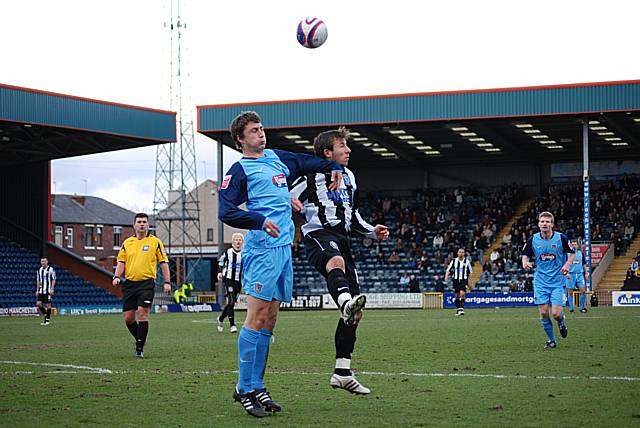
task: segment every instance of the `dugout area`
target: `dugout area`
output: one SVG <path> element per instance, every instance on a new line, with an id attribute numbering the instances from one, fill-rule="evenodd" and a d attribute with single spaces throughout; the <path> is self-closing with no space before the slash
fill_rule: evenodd
<path id="1" fill-rule="evenodd" d="M 198 131 L 235 149 L 228 131 L 230 122 L 240 111 L 253 110 L 259 113 L 268 132 L 267 147 L 312 154 L 313 139 L 319 132 L 345 125 L 353 132 L 351 168 L 356 171 L 360 187 L 367 190 L 400 191 L 422 187 L 443 188 L 457 186 L 495 186 L 515 182 L 526 186 L 533 195 L 549 182 L 552 163 L 582 162 L 583 124 L 587 124 L 591 161 L 622 160 L 640 160 L 640 80 L 626 81 L 496 89 L 264 102 L 198 106 Z"/>
<path id="2" fill-rule="evenodd" d="M 0 84 L 0 235 L 37 254 L 45 254 L 57 264 L 92 283 L 113 292 L 110 282 L 112 274 L 51 243 L 51 193 L 50 184 L 50 160 L 159 144 L 176 141 L 175 113 L 60 94 Z"/>

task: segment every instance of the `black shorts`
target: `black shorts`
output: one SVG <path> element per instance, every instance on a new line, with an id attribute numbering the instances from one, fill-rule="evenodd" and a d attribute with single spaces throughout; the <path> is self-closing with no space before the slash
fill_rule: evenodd
<path id="1" fill-rule="evenodd" d="M 225 291 L 225 295 L 227 299 L 227 304 L 233 303 L 237 303 L 238 296 L 240 292 L 241 288 L 241 282 L 225 278 L 224 277 L 222 283 Z"/>
<path id="2" fill-rule="evenodd" d="M 460 291 L 464 291 L 466 292 L 468 284 L 468 279 L 463 279 L 459 280 L 453 279 L 453 285 L 454 291 L 455 293 L 459 293 Z"/>
<path id="3" fill-rule="evenodd" d="M 41 294 L 43 293 L 39 293 L 37 297 L 37 301 L 47 304 L 50 303 L 52 303 L 52 296 L 47 293 Z"/>
<path id="4" fill-rule="evenodd" d="M 304 244 L 309 262 L 327 279 L 328 273 L 326 270 L 326 266 L 329 260 L 335 256 L 339 256 L 344 259 L 345 269 L 345 275 L 349 285 L 351 295 L 356 295 L 360 294 L 360 289 L 355 264 L 351 254 L 350 243 L 348 237 L 333 231 L 323 229 L 310 232 L 304 238 Z"/>
<path id="5" fill-rule="evenodd" d="M 149 279 L 142 281 L 125 281 L 122 288 L 123 294 L 122 301 L 123 299 L 123 312 L 131 310 L 135 310 L 139 307 L 151 307 L 154 297 L 155 279 Z"/>

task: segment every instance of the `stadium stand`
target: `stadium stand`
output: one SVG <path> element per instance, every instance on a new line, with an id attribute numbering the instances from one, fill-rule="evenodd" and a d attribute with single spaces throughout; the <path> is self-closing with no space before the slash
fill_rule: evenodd
<path id="1" fill-rule="evenodd" d="M 0 258 L 4 261 L 0 266 L 0 307 L 4 308 L 11 307 L 27 307 L 35 305 L 35 285 L 36 271 L 40 265 L 40 257 L 36 254 L 27 250 L 0 236 Z M 54 264 L 49 263 L 56 270 L 57 282 L 53 302 L 53 307 L 90 306 L 120 306 L 120 300 L 100 288 L 96 287 Z"/>

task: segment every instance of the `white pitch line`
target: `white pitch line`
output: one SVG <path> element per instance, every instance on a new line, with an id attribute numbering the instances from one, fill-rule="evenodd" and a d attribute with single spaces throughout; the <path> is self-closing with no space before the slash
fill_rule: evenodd
<path id="1" fill-rule="evenodd" d="M 61 368 L 72 369 L 85 370 L 92 373 L 100 373 L 98 374 L 106 373 L 108 374 L 113 372 L 109 369 L 103 368 L 96 368 L 87 366 L 67 364 L 45 363 L 26 362 L 16 361 L 0 361 L 0 364 L 28 365 L 34 366 L 53 367 L 57 367 Z"/>

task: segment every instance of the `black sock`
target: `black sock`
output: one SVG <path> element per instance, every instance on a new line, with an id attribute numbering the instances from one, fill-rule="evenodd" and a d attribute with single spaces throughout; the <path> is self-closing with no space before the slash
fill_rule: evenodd
<path id="1" fill-rule="evenodd" d="M 342 358 L 351 360 L 356 340 L 356 333 L 357 325 L 347 326 L 342 319 L 339 319 L 335 334 L 336 359 Z M 334 373 L 341 376 L 350 376 L 352 373 L 350 369 L 340 368 L 335 368 Z"/>
<path id="2" fill-rule="evenodd" d="M 47 308 L 46 311 L 45 320 L 47 320 L 47 322 L 50 318 L 51 312 L 51 308 Z"/>
<path id="3" fill-rule="evenodd" d="M 343 271 L 339 268 L 335 268 L 329 272 L 327 278 L 327 282 L 328 290 L 336 304 L 338 304 L 338 298 L 340 294 L 345 293 L 350 293 L 349 284 L 347 280 Z"/>
<path id="4" fill-rule="evenodd" d="M 142 351 L 144 347 L 148 333 L 149 325 L 148 321 L 139 321 L 138 323 L 138 327 L 136 345 L 136 349 L 140 351 Z"/>
<path id="5" fill-rule="evenodd" d="M 456 306 L 456 308 L 458 308 L 459 310 L 460 306 L 460 300 L 457 296 L 454 301 Z"/>
<path id="6" fill-rule="evenodd" d="M 228 306 L 225 306 L 221 314 L 218 319 L 221 322 L 223 322 L 227 315 Z"/>
<path id="7" fill-rule="evenodd" d="M 228 316 L 231 327 L 235 325 L 235 318 L 234 305 L 232 304 L 230 306 L 229 304 Z"/>
<path id="8" fill-rule="evenodd" d="M 127 327 L 133 337 L 137 340 L 138 330 L 138 324 L 135 320 L 134 322 L 130 324 L 126 324 Z"/>
<path id="9" fill-rule="evenodd" d="M 464 309 L 465 299 L 466 298 L 461 298 L 460 301 L 460 306 L 463 310 Z"/>

